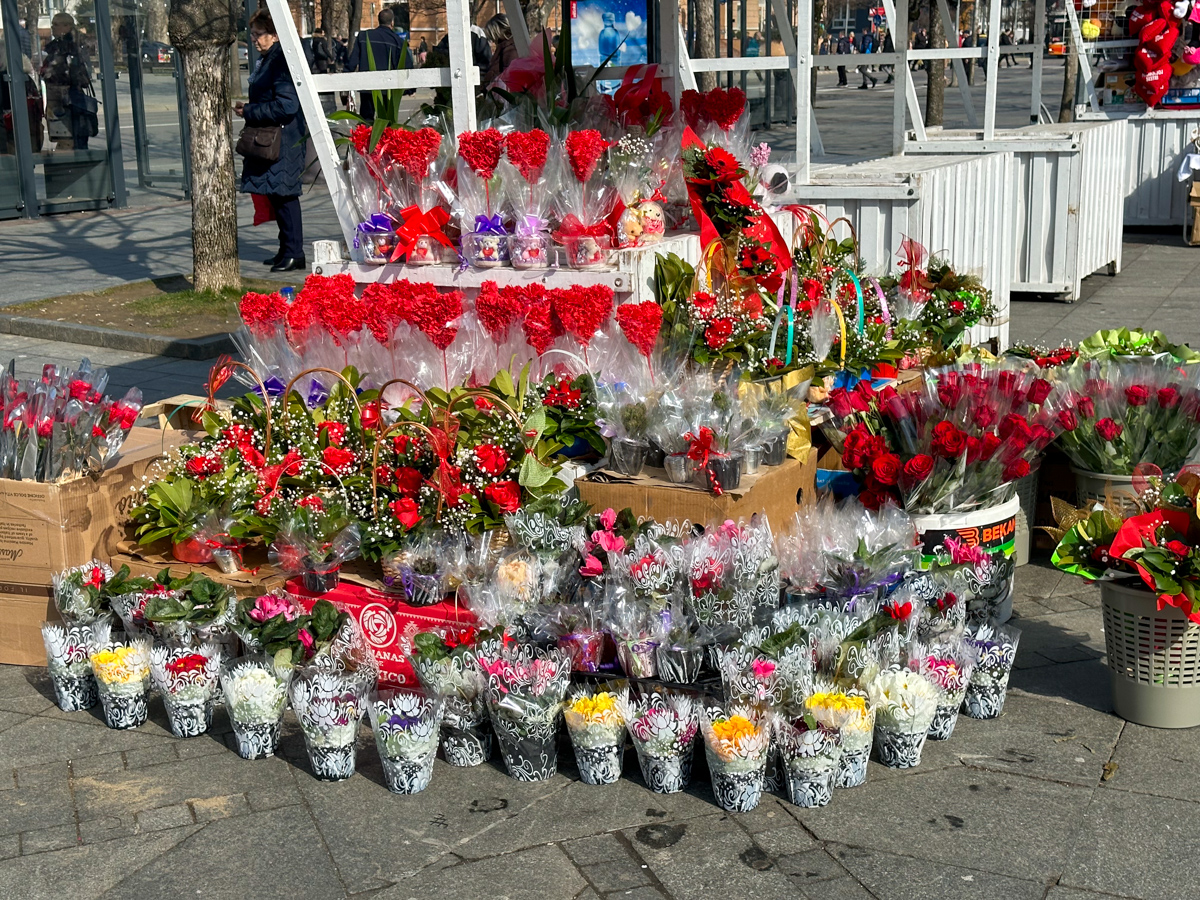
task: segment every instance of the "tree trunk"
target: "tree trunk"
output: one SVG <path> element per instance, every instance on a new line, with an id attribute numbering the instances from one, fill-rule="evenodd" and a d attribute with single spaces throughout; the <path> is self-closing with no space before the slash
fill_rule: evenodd
<path id="1" fill-rule="evenodd" d="M 945 60 L 926 60 L 927 84 L 925 122 L 926 126 L 942 126 L 944 121 Z M 946 37 L 941 16 L 934 2 L 929 2 L 929 44 L 931 49 L 946 47 Z"/>
<path id="2" fill-rule="evenodd" d="M 531 42 L 537 41 L 537 37 L 546 26 L 552 7 L 544 0 L 527 0 L 522 5 L 526 26 Z"/>
<path id="3" fill-rule="evenodd" d="M 715 20 L 712 0 L 696 0 L 696 57 L 708 59 L 716 58 Z M 717 74 L 712 72 L 704 72 L 697 75 L 698 88 L 702 91 L 709 91 L 717 86 Z"/>
<path id="4" fill-rule="evenodd" d="M 345 36 L 351 39 L 357 32 L 357 23 L 351 23 L 349 0 L 321 0 L 322 22 L 328 36 Z"/>
<path id="5" fill-rule="evenodd" d="M 173 0 L 170 19 L 170 40 L 182 57 L 191 141 L 192 241 L 195 291 L 209 291 L 240 287 L 240 269 L 238 257 L 235 179 L 231 136 L 232 118 L 228 76 L 231 49 L 236 33 L 228 0 Z"/>
<path id="6" fill-rule="evenodd" d="M 145 31 L 144 40 L 153 42 L 170 43 L 168 23 L 168 11 L 167 0 L 143 0 L 145 12 Z"/>
<path id="7" fill-rule="evenodd" d="M 349 9 L 349 30 L 347 36 L 349 42 L 353 43 L 358 33 L 361 29 L 362 7 L 362 0 L 350 0 Z"/>
<path id="8" fill-rule="evenodd" d="M 1065 70 L 1058 122 L 1063 123 L 1073 122 L 1075 118 L 1075 100 L 1077 88 L 1078 64 L 1078 49 L 1074 41 L 1073 32 L 1068 27 L 1064 36 L 1066 41 L 1067 49 L 1065 56 Z"/>
<path id="9" fill-rule="evenodd" d="M 38 21 L 42 4 L 41 0 L 26 0 L 19 4 L 20 14 L 26 23 L 25 27 L 31 36 L 34 50 L 40 49 L 41 43 L 38 34 Z"/>

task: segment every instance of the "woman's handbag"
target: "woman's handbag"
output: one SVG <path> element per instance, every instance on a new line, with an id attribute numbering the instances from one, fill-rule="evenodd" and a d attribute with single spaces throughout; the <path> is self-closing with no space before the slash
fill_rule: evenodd
<path id="1" fill-rule="evenodd" d="M 275 125 L 265 126 L 245 126 L 240 135 L 235 148 L 235 152 L 248 159 L 253 159 L 271 163 L 278 161 L 281 154 L 282 132 L 282 126 Z"/>

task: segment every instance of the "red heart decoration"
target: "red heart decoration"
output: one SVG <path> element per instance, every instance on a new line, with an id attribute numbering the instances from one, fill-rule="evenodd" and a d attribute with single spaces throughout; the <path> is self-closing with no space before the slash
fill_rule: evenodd
<path id="1" fill-rule="evenodd" d="M 611 317 L 613 306 L 613 290 L 603 284 L 584 288 L 577 286 L 567 289 L 556 289 L 547 292 L 553 305 L 555 314 L 566 330 L 586 349 L 598 329 Z"/>
<path id="2" fill-rule="evenodd" d="M 565 147 L 568 160 L 575 177 L 581 184 L 587 182 L 593 174 L 602 155 L 609 145 L 596 129 L 586 129 L 571 132 L 566 136 Z"/>
<path id="3" fill-rule="evenodd" d="M 429 285 L 424 289 L 416 286 L 409 299 L 408 320 L 417 326 L 439 350 L 445 351 L 453 341 L 459 328 L 454 322 L 463 314 L 463 295 L 461 291 L 438 292 Z"/>
<path id="4" fill-rule="evenodd" d="M 528 132 L 512 132 L 507 135 L 505 141 L 508 160 L 518 169 L 527 182 L 534 183 L 540 176 L 546 163 L 550 136 L 539 128 Z"/>
<path id="5" fill-rule="evenodd" d="M 1147 72 L 1139 73 L 1135 78 L 1134 90 L 1148 105 L 1152 107 L 1160 103 L 1169 88 L 1172 69 L 1168 60 L 1164 58 L 1157 67 Z"/>
<path id="6" fill-rule="evenodd" d="M 540 358 L 564 332 L 553 311 L 549 297 L 532 303 L 527 307 L 522 325 L 528 344 L 535 349 Z"/>
<path id="7" fill-rule="evenodd" d="M 1138 47 L 1134 54 L 1134 65 L 1135 69 L 1139 74 L 1148 72 L 1158 67 L 1164 58 L 1154 50 L 1152 45 L 1143 45 Z"/>
<path id="8" fill-rule="evenodd" d="M 1157 11 L 1154 7 L 1138 6 L 1131 11 L 1127 19 L 1127 28 L 1128 34 L 1132 37 L 1138 37 L 1141 30 L 1157 16 Z"/>
<path id="9" fill-rule="evenodd" d="M 746 99 L 745 93 L 738 88 L 723 89 L 717 88 L 707 93 L 705 106 L 707 117 L 724 131 L 731 130 L 741 117 L 745 109 Z"/>
<path id="10" fill-rule="evenodd" d="M 487 281 L 482 284 L 475 301 L 476 312 L 481 324 L 491 337 L 498 341 L 506 336 L 509 328 L 522 312 L 524 305 L 520 290 L 509 286 L 502 290 L 498 289 L 495 281 Z"/>
<path id="11" fill-rule="evenodd" d="M 657 341 L 661 328 L 663 316 L 662 309 L 654 301 L 645 301 L 641 303 L 625 303 L 616 308 L 615 317 L 625 337 L 642 355 L 648 359 Z"/>
<path id="12" fill-rule="evenodd" d="M 410 131 L 398 129 L 388 129 L 380 143 L 384 144 L 386 152 L 414 179 L 421 180 L 428 176 L 430 167 L 437 155 L 441 142 L 441 135 L 433 128 L 423 128 L 417 131 Z"/>
<path id="13" fill-rule="evenodd" d="M 1156 37 L 1152 41 L 1156 49 L 1165 57 L 1170 57 L 1179 36 L 1179 28 L 1171 22 L 1167 20 L 1167 27 Z"/>
<path id="14" fill-rule="evenodd" d="M 503 146 L 503 137 L 497 129 L 490 128 L 485 130 L 472 132 L 464 132 L 458 136 L 458 154 L 482 180 L 490 180 L 500 159 Z"/>

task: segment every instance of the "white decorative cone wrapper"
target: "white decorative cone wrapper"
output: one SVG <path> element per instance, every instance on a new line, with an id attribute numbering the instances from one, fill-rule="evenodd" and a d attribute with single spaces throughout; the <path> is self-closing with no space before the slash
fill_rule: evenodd
<path id="1" fill-rule="evenodd" d="M 875 746 L 878 759 L 882 764 L 891 768 L 910 768 L 920 765 L 922 752 L 927 736 L 927 729 L 918 733 L 901 732 L 877 723 L 875 730 Z"/>
<path id="2" fill-rule="evenodd" d="M 718 806 L 728 812 L 750 812 L 758 806 L 763 792 L 765 770 L 767 759 L 765 754 L 756 764 L 747 760 L 740 760 L 734 765 L 723 762 L 706 743 L 706 754 L 714 797 Z"/>
<path id="3" fill-rule="evenodd" d="M 587 748 L 575 745 L 573 741 L 576 762 L 582 783 L 593 785 L 602 785 L 613 784 L 620 779 L 623 767 L 622 763 L 624 744 Z"/>
<path id="4" fill-rule="evenodd" d="M 428 786 L 431 780 L 436 750 L 416 759 L 393 759 L 381 755 L 386 786 L 393 793 L 409 795 L 421 792 Z"/>

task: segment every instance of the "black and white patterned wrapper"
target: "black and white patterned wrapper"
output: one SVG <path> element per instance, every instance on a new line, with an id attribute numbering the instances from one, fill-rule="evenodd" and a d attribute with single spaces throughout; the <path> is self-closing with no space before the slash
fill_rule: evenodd
<path id="1" fill-rule="evenodd" d="M 706 753 L 714 797 L 718 806 L 728 812 L 750 812 L 758 806 L 763 792 L 765 768 L 767 759 L 766 755 L 757 761 L 739 760 L 729 763 L 722 761 L 706 744 Z"/>
<path id="2" fill-rule="evenodd" d="M 313 773 L 319 779 L 329 781 L 338 781 L 347 779 L 354 775 L 356 768 L 356 743 L 344 746 L 324 747 L 315 746 L 306 740 L 309 758 Z"/>
<path id="3" fill-rule="evenodd" d="M 582 747 L 573 743 L 577 767 L 583 783 L 591 785 L 604 785 L 616 783 L 622 775 L 623 743 L 596 747 Z"/>
<path id="4" fill-rule="evenodd" d="M 877 723 L 875 729 L 875 743 L 876 753 L 880 763 L 891 768 L 910 768 L 920 765 L 922 752 L 927 736 L 927 729 L 917 733 L 903 732 Z"/>
<path id="5" fill-rule="evenodd" d="M 78 711 L 90 709 L 99 702 L 98 686 L 94 676 L 90 671 L 83 675 L 57 674 L 51 672 L 51 678 L 55 691 L 57 705 L 64 711 Z"/>
<path id="6" fill-rule="evenodd" d="M 482 764 L 491 758 L 493 737 L 488 721 L 469 727 L 443 726 L 441 746 L 447 764 L 458 767 L 474 767 Z"/>
<path id="7" fill-rule="evenodd" d="M 787 760 L 784 769 L 788 799 L 795 807 L 812 808 L 825 806 L 831 801 L 835 779 L 838 772 L 838 760 L 799 757 Z"/>
<path id="8" fill-rule="evenodd" d="M 415 794 L 425 789 L 431 780 L 436 752 L 431 752 L 415 759 L 381 757 L 386 787 L 392 792 L 399 794 Z"/>
<path id="9" fill-rule="evenodd" d="M 241 723 L 235 720 L 230 720 L 235 737 L 237 754 L 244 759 L 251 760 L 267 758 L 273 756 L 281 738 L 281 724 L 277 722 L 273 723 Z"/>
<path id="10" fill-rule="evenodd" d="M 119 730 L 125 730 L 137 728 L 148 720 L 148 703 L 145 691 L 133 694 L 115 694 L 101 689 L 100 697 L 105 720 L 108 727 Z"/>
<path id="11" fill-rule="evenodd" d="M 693 747 L 689 747 L 682 756 L 661 757 L 652 755 L 639 750 L 638 757 L 643 778 L 647 786 L 655 793 L 668 794 L 682 791 L 690 784 L 693 761 Z"/>

